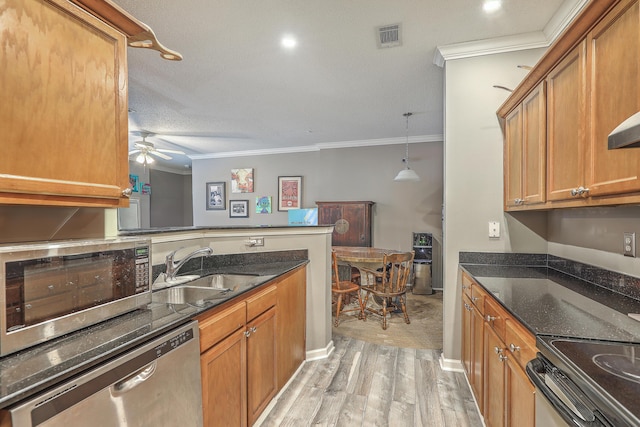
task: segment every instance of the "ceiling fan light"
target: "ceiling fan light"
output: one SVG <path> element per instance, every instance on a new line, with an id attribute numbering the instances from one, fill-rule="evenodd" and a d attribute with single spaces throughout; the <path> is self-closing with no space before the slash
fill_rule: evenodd
<path id="1" fill-rule="evenodd" d="M 154 163 L 155 160 L 149 155 L 145 155 L 145 159 L 147 164 L 151 164 Z"/>
<path id="2" fill-rule="evenodd" d="M 145 161 L 145 155 L 141 153 L 136 157 L 135 161 L 141 164 L 143 164 Z"/>
<path id="3" fill-rule="evenodd" d="M 394 181 L 420 181 L 419 177 L 415 171 L 407 167 L 407 168 L 402 170 L 398 173 L 394 179 Z"/>

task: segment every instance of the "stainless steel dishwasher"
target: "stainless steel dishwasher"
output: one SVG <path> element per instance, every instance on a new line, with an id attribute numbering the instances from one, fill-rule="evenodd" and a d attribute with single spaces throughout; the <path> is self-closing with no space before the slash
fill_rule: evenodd
<path id="1" fill-rule="evenodd" d="M 12 427 L 35 426 L 60 426 L 69 427 L 81 425 L 118 426 L 202 426 L 202 405 L 198 331 L 197 322 L 193 321 L 169 332 L 79 376 L 11 408 Z"/>

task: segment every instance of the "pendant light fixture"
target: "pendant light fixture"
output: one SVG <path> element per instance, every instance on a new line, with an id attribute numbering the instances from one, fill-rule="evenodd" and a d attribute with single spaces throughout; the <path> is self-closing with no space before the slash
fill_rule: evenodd
<path id="1" fill-rule="evenodd" d="M 419 181 L 420 179 L 416 172 L 409 168 L 409 153 L 408 149 L 409 145 L 409 117 L 414 114 L 410 112 L 402 114 L 406 119 L 406 148 L 405 157 L 403 161 L 405 164 L 405 168 L 398 173 L 394 179 L 394 181 Z"/>

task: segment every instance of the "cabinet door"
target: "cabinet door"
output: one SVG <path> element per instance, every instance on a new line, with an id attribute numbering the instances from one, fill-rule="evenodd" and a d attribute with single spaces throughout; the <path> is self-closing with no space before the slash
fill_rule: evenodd
<path id="1" fill-rule="evenodd" d="M 522 109 L 523 156 L 522 165 L 522 196 L 525 204 L 545 203 L 546 198 L 545 184 L 546 180 L 546 106 L 545 85 L 543 81 L 523 102 Z"/>
<path id="2" fill-rule="evenodd" d="M 462 301 L 463 305 L 462 312 L 462 360 L 464 368 L 467 374 L 467 377 L 471 383 L 472 377 L 472 363 L 471 359 L 472 349 L 472 319 L 473 319 L 471 311 L 472 309 L 472 305 L 469 299 L 466 295 L 463 295 Z"/>
<path id="3" fill-rule="evenodd" d="M 573 198 L 571 190 L 585 185 L 584 171 L 586 144 L 586 80 L 585 75 L 586 45 L 583 41 L 559 64 L 553 69 L 547 78 L 547 114 L 548 122 L 547 153 L 547 199 L 551 201 L 569 199 Z"/>
<path id="4" fill-rule="evenodd" d="M 591 196 L 604 195 L 640 191 L 640 150 L 634 149 L 608 150 L 608 134 L 623 121 L 640 110 L 640 13 L 638 0 L 626 0 L 619 3 L 587 36 L 587 47 L 588 79 L 590 86 L 590 101 L 589 120 L 591 124 L 587 162 L 587 185 Z"/>
<path id="5" fill-rule="evenodd" d="M 484 359 L 485 361 L 484 346 L 485 339 L 484 332 L 484 320 L 482 315 L 476 307 L 472 306 L 471 312 L 472 314 L 472 330 L 471 332 L 472 338 L 471 363 L 472 367 L 472 380 L 471 382 L 479 407 L 482 408 L 485 397 L 484 388 Z"/>
<path id="6" fill-rule="evenodd" d="M 246 344 L 245 331 L 241 329 L 231 335 L 201 355 L 201 370 L 203 390 L 203 396 L 204 426 L 247 426 L 247 419 L 246 396 L 247 390 L 246 371 Z"/>
<path id="7" fill-rule="evenodd" d="M 306 269 L 303 267 L 286 276 L 276 284 L 277 288 L 277 305 L 278 315 L 276 321 L 277 331 L 277 381 L 278 391 L 282 388 L 305 360 L 306 350 Z"/>
<path id="8" fill-rule="evenodd" d="M 343 218 L 349 222 L 349 229 L 342 235 L 342 239 L 346 242 L 348 246 L 360 246 L 367 247 L 371 246 L 371 239 L 369 229 L 370 225 L 369 210 L 369 206 L 365 204 L 348 204 L 343 206 Z"/>
<path id="9" fill-rule="evenodd" d="M 252 425 L 276 393 L 276 336 L 275 332 L 276 314 L 276 309 L 272 308 L 247 324 L 248 337 L 247 342 L 247 396 L 248 424 Z M 232 424 L 219 424 L 223 425 L 234 425 Z"/>
<path id="10" fill-rule="evenodd" d="M 504 345 L 498 336 L 490 326 L 486 325 L 484 329 L 485 347 L 484 398 L 484 418 L 485 422 L 488 427 L 500 427 L 504 426 L 505 416 L 505 364 L 503 360 L 505 356 L 505 349 Z"/>
<path id="11" fill-rule="evenodd" d="M 0 92 L 4 98 L 0 105 L 0 122 L 2 126 L 2 154 L 0 158 L 0 203 L 117 207 L 129 205 L 121 192 L 128 187 L 126 37 L 97 18 L 64 0 L 24 0 L 5 3 L 0 18 L 0 45 L 0 63 L 4 65 L 0 77 Z"/>
<path id="12" fill-rule="evenodd" d="M 504 175 L 504 187 L 505 207 L 512 207 L 521 205 L 523 200 L 522 195 L 522 106 L 520 105 L 508 115 L 505 120 Z"/>
<path id="13" fill-rule="evenodd" d="M 516 427 L 535 427 L 535 400 L 534 396 L 535 389 L 528 378 L 525 372 L 515 363 L 508 359 L 506 363 L 506 425 Z"/>

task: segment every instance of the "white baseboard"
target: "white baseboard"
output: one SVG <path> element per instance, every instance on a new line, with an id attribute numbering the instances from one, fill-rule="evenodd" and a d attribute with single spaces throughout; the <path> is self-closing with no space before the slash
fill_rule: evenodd
<path id="1" fill-rule="evenodd" d="M 464 368 L 461 360 L 444 358 L 442 352 L 439 359 L 440 367 L 445 371 L 460 372 L 464 372 Z"/>
<path id="2" fill-rule="evenodd" d="M 306 361 L 310 361 L 323 359 L 328 358 L 335 348 L 334 344 L 332 339 L 325 348 L 312 350 L 306 352 Z"/>

